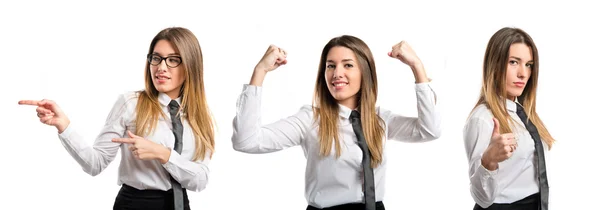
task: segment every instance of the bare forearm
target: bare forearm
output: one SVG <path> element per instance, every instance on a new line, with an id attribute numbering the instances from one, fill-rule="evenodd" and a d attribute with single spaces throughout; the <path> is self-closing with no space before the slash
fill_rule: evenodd
<path id="1" fill-rule="evenodd" d="M 413 72 L 413 74 L 415 78 L 415 83 L 422 83 L 431 81 L 428 79 L 426 72 L 422 63 L 419 62 L 419 63 L 412 65 L 411 68 Z"/>
<path id="2" fill-rule="evenodd" d="M 263 82 L 267 72 L 265 70 L 257 68 L 256 67 L 252 75 L 249 85 L 258 86 L 262 86 Z"/>

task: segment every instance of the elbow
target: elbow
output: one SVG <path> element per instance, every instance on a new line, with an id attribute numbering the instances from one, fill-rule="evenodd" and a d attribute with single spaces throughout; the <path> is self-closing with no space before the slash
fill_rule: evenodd
<path id="1" fill-rule="evenodd" d="M 98 175 L 103 171 L 99 169 L 85 169 L 84 167 L 84 171 L 91 176 L 94 177 Z"/>
<path id="2" fill-rule="evenodd" d="M 426 141 L 430 141 L 435 140 L 440 138 L 442 133 L 441 129 L 435 128 L 437 129 L 428 129 L 421 131 L 421 135 L 422 139 Z"/>
<path id="3" fill-rule="evenodd" d="M 199 192 L 205 190 L 208 183 L 208 174 L 206 173 L 204 174 L 199 174 L 195 176 L 198 177 L 194 182 L 187 185 L 186 189 L 191 190 L 195 192 Z"/>
<path id="4" fill-rule="evenodd" d="M 208 183 L 207 181 L 203 182 L 200 182 L 196 185 L 188 187 L 188 188 L 186 189 L 191 190 L 195 192 L 199 192 L 203 191 L 206 187 Z"/>
<path id="5" fill-rule="evenodd" d="M 485 209 L 492 205 L 494 201 L 494 197 L 496 197 L 492 194 L 489 194 L 474 188 L 475 187 L 471 187 L 471 194 L 475 202 L 481 207 Z"/>
<path id="6" fill-rule="evenodd" d="M 245 145 L 240 143 L 239 141 L 233 140 L 232 145 L 233 149 L 236 151 L 240 152 L 244 152 L 244 153 L 248 152 L 246 147 Z"/>
<path id="7" fill-rule="evenodd" d="M 234 134 L 234 135 L 232 138 L 232 146 L 235 151 L 246 153 L 252 153 L 254 150 L 251 143 L 252 141 L 252 139 L 247 138 L 243 138 Z"/>
<path id="8" fill-rule="evenodd" d="M 94 177 L 98 175 L 102 172 L 105 167 L 105 165 L 99 164 L 92 165 L 82 161 L 80 163 L 82 166 L 83 171 L 90 175 L 90 176 Z"/>
<path id="9" fill-rule="evenodd" d="M 254 149 L 246 145 L 240 144 L 235 144 L 234 142 L 233 147 L 233 149 L 236 151 L 249 154 L 254 154 L 259 153 Z"/>
<path id="10" fill-rule="evenodd" d="M 94 177 L 100 174 L 108 165 L 113 159 L 112 158 L 105 155 L 99 154 L 93 154 L 95 155 L 91 157 L 93 158 L 85 159 L 83 157 L 79 158 L 76 158 L 76 160 L 82 168 L 84 172 L 85 172 L 91 176 Z"/>
<path id="11" fill-rule="evenodd" d="M 235 136 L 233 136 L 232 139 L 232 146 L 234 150 L 240 152 L 244 152 L 244 148 L 243 144 L 239 143 L 241 142 L 239 138 Z"/>
<path id="12" fill-rule="evenodd" d="M 428 138 L 431 140 L 435 140 L 440 138 L 442 134 L 442 133 L 441 129 L 434 129 L 433 131 L 429 132 L 429 134 Z"/>
<path id="13" fill-rule="evenodd" d="M 414 133 L 421 137 L 421 141 L 430 141 L 438 139 L 441 137 L 442 133 L 441 123 L 439 121 L 427 122 L 420 121 L 415 128 Z"/>
<path id="14" fill-rule="evenodd" d="M 475 201 L 477 204 L 478 205 L 484 209 L 486 209 L 492 205 L 493 203 L 493 201 L 483 200 L 479 199 L 475 199 Z"/>

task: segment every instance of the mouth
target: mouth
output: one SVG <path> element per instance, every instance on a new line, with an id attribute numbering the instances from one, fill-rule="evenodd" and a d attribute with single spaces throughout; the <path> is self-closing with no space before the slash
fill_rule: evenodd
<path id="1" fill-rule="evenodd" d="M 523 82 L 513 82 L 514 85 L 521 88 L 525 86 L 525 83 Z"/>
<path id="2" fill-rule="evenodd" d="M 330 84 L 337 90 L 340 90 L 347 86 L 348 84 L 348 82 L 340 81 L 335 81 Z"/>
<path id="3" fill-rule="evenodd" d="M 156 74 L 155 79 L 160 80 L 166 80 L 171 79 L 171 78 L 164 75 L 157 75 Z"/>

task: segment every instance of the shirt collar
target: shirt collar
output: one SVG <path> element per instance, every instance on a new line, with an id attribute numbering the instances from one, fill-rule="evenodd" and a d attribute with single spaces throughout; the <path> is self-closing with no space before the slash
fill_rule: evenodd
<path id="1" fill-rule="evenodd" d="M 508 111 L 512 112 L 516 112 L 516 105 L 517 107 L 518 100 L 514 99 L 516 100 L 514 101 L 508 99 L 504 99 L 506 100 L 506 107 Z"/>
<path id="2" fill-rule="evenodd" d="M 343 105 L 339 104 L 338 103 L 339 107 L 339 115 L 344 118 L 349 119 L 352 111 L 353 111 L 353 110 Z"/>
<path id="3" fill-rule="evenodd" d="M 165 93 L 160 92 L 158 96 L 159 103 L 164 106 L 168 106 L 170 102 L 172 99 Z M 179 98 L 173 99 L 179 104 L 181 104 L 181 97 L 177 97 Z"/>

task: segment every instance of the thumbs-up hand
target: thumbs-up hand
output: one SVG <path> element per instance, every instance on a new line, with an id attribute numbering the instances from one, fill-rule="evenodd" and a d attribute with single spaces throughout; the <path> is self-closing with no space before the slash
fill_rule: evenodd
<path id="1" fill-rule="evenodd" d="M 20 105 L 28 105 L 37 106 L 36 110 L 37 116 L 41 122 L 47 125 L 54 126 L 58 129 L 58 133 L 62 133 L 67 127 L 70 123 L 69 119 L 55 102 L 51 100 L 44 99 L 40 101 L 36 100 L 21 100 L 17 103 Z"/>
<path id="2" fill-rule="evenodd" d="M 287 62 L 287 53 L 282 49 L 274 45 L 270 45 L 269 47 L 262 58 L 257 65 L 256 64 L 255 70 L 261 70 L 265 72 L 268 72 L 273 70 L 277 68 L 282 65 L 285 65 Z"/>
<path id="3" fill-rule="evenodd" d="M 139 136 L 135 135 L 130 131 L 127 131 L 129 138 L 116 138 L 112 139 L 112 142 L 119 143 L 125 143 L 130 144 L 128 148 L 132 153 L 135 158 L 142 160 L 152 160 L 157 159 L 163 164 L 168 161 L 170 156 L 171 150 L 161 145 L 151 141 Z"/>
<path id="4" fill-rule="evenodd" d="M 507 133 L 501 134 L 499 130 L 499 124 L 498 120 L 494 117 L 494 127 L 491 139 L 487 149 L 482 156 L 482 165 L 487 169 L 492 171 L 498 169 L 498 163 L 503 161 L 511 157 L 513 153 L 517 146 L 516 144 L 515 137 L 513 133 Z"/>

